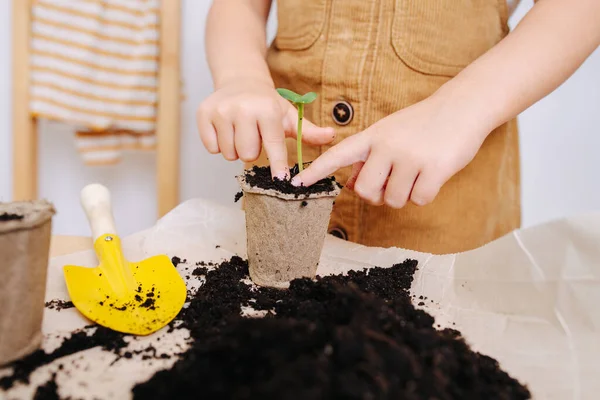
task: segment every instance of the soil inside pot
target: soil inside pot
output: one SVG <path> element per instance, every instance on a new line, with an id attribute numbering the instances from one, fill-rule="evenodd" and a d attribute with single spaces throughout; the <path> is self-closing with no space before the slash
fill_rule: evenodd
<path id="1" fill-rule="evenodd" d="M 24 215 L 22 215 L 11 213 L 6 213 L 6 212 L 0 214 L 0 222 L 4 221 L 21 220 L 24 218 Z"/>
<path id="2" fill-rule="evenodd" d="M 290 170 L 290 178 L 282 180 L 277 178 L 272 178 L 271 171 L 269 166 L 254 166 L 249 170 L 246 171 L 244 176 L 246 181 L 251 187 L 255 187 L 267 190 L 272 189 L 284 194 L 292 194 L 298 197 L 305 195 L 317 194 L 322 193 L 331 192 L 341 187 L 333 176 L 322 179 L 310 186 L 300 186 L 296 187 L 291 184 L 291 179 L 299 173 L 298 165 L 296 163 Z M 236 195 L 236 201 L 242 196 Z"/>

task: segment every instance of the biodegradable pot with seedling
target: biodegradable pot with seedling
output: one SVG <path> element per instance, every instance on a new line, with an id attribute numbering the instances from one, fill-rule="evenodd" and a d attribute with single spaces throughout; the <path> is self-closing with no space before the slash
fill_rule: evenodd
<path id="1" fill-rule="evenodd" d="M 51 223 L 55 210 L 51 203 L 42 201 L 0 203 L 0 365 L 20 358 L 32 352 L 40 346 L 42 338 L 42 324 L 51 231 Z"/>
<path id="2" fill-rule="evenodd" d="M 302 125 L 304 106 L 314 101 L 317 96 L 313 91 L 302 96 L 286 89 L 277 89 L 280 95 L 294 104 L 298 111 L 297 144 L 298 163 L 290 170 L 290 177 L 282 180 L 271 177 L 270 166 L 254 167 L 238 177 L 245 201 L 247 248 L 250 278 L 256 285 L 279 288 L 287 288 L 290 281 L 299 278 L 315 278 L 334 202 L 341 189 L 333 176 L 325 178 L 308 187 L 302 186 L 296 187 L 291 184 L 291 179 L 303 169 L 302 152 Z"/>

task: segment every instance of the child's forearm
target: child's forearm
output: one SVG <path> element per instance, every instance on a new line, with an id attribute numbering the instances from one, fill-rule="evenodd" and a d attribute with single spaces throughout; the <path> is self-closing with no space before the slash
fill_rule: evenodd
<path id="1" fill-rule="evenodd" d="M 448 100 L 449 107 L 458 107 L 457 114 L 461 118 L 469 120 L 487 134 L 501 124 L 515 117 L 530 106 L 550 93 L 568 79 L 600 44 L 600 0 L 540 0 L 509 35 L 495 47 L 478 59 L 440 89 L 436 95 Z"/>
<path id="2" fill-rule="evenodd" d="M 206 50 L 208 62 L 216 89 L 231 81 L 243 78 L 264 80 L 273 83 L 265 60 L 266 50 L 266 25 L 272 0 L 215 0 L 208 14 L 206 30 Z"/>

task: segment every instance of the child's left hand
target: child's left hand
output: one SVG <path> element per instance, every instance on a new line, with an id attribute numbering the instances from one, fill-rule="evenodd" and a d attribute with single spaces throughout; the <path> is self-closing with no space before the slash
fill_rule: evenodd
<path id="1" fill-rule="evenodd" d="M 488 127 L 473 118 L 474 112 L 460 112 L 455 102 L 434 96 L 384 118 L 360 133 L 351 136 L 332 147 L 315 160 L 291 182 L 296 185 L 302 184 L 308 186 L 344 167 L 355 164 L 346 186 L 370 204 L 379 205 L 385 204 L 394 208 L 402 208 L 409 200 L 418 205 L 424 205 L 433 201 L 443 184 L 463 168 L 473 159 L 492 127 Z"/>

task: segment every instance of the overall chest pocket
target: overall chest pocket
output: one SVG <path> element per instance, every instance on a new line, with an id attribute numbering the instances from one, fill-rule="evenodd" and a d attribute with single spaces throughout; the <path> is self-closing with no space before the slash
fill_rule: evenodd
<path id="1" fill-rule="evenodd" d="M 391 37 L 392 46 L 398 57 L 412 69 L 426 74 L 453 77 L 501 40 L 508 33 L 506 0 L 395 0 Z"/>
<path id="2" fill-rule="evenodd" d="M 276 36 L 274 40 L 274 46 L 282 50 L 303 50 L 309 48 L 315 43 L 321 34 L 324 28 L 326 18 L 327 0 L 277 0 L 277 20 L 278 22 Z"/>

